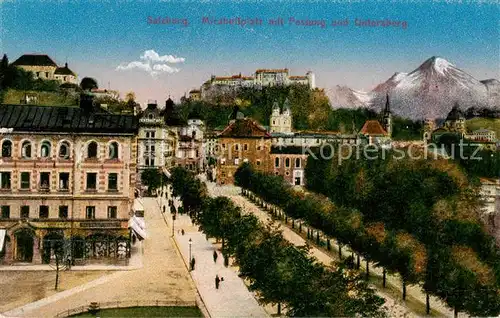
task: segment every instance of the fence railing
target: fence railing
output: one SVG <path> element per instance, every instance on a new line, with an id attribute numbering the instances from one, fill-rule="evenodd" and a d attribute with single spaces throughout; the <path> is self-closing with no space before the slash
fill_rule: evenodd
<path id="1" fill-rule="evenodd" d="M 189 307 L 197 307 L 197 301 L 167 300 L 126 300 L 124 301 L 98 302 L 93 302 L 86 305 L 81 306 L 66 310 L 59 313 L 55 316 L 56 318 L 65 317 L 69 317 L 78 314 L 88 312 L 91 310 L 112 309 L 119 308 L 146 307 L 172 307 L 176 306 Z"/>

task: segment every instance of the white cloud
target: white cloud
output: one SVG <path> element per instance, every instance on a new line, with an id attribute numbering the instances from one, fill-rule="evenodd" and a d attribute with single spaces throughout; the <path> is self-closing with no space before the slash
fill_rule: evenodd
<path id="1" fill-rule="evenodd" d="M 123 63 L 119 65 L 116 69 L 117 70 L 126 70 L 137 69 L 142 70 L 147 72 L 151 72 L 152 71 L 151 67 L 149 63 L 145 63 L 138 61 L 134 61 L 127 64 L 128 63 Z"/>
<path id="2" fill-rule="evenodd" d="M 148 73 L 154 77 L 162 73 L 166 73 L 171 74 L 175 73 L 180 72 L 179 68 L 170 66 L 166 63 L 172 64 L 176 64 L 185 62 L 185 58 L 180 57 L 176 57 L 172 55 L 166 55 L 160 56 L 156 51 L 152 50 L 146 50 L 140 57 L 140 61 L 134 61 L 127 63 L 122 63 L 116 67 L 116 71 L 130 70 L 134 69 L 144 71 Z"/>
<path id="3" fill-rule="evenodd" d="M 173 64 L 178 63 L 183 63 L 186 59 L 181 57 L 176 57 L 172 55 L 165 55 L 161 56 L 156 52 L 153 50 L 147 50 L 140 57 L 141 60 L 145 60 L 153 62 L 164 62 Z"/>
<path id="4" fill-rule="evenodd" d="M 176 68 L 174 68 L 166 64 L 157 64 L 153 66 L 153 70 L 159 72 L 176 73 L 180 71 L 180 69 Z"/>

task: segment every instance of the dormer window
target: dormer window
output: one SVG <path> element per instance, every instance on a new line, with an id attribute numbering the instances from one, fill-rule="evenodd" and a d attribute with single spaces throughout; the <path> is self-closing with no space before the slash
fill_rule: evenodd
<path id="1" fill-rule="evenodd" d="M 109 151 L 108 155 L 109 159 L 118 159 L 118 155 L 119 147 L 117 142 L 112 142 L 109 146 Z"/>
<path id="2" fill-rule="evenodd" d="M 22 158 L 29 159 L 27 158 L 31 158 L 32 154 L 31 153 L 32 149 L 31 142 L 27 141 L 24 141 L 22 144 L 21 152 Z"/>
<path id="3" fill-rule="evenodd" d="M 43 141 L 41 145 L 41 151 L 40 153 L 42 158 L 46 158 L 50 157 L 51 149 L 51 145 L 49 141 Z"/>
<path id="4" fill-rule="evenodd" d="M 98 147 L 97 143 L 93 141 L 89 143 L 87 151 L 87 158 L 97 158 L 97 151 Z"/>
<path id="5" fill-rule="evenodd" d="M 59 151 L 59 158 L 64 159 L 68 159 L 70 156 L 70 147 L 68 143 L 67 142 L 63 142 L 60 144 Z"/>

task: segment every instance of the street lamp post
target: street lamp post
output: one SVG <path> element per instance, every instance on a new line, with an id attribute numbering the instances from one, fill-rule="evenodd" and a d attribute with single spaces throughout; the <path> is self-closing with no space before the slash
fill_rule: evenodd
<path id="1" fill-rule="evenodd" d="M 192 243 L 192 239 L 190 238 L 188 242 L 189 246 L 189 264 L 190 270 L 193 270 L 192 265 L 191 249 Z"/>

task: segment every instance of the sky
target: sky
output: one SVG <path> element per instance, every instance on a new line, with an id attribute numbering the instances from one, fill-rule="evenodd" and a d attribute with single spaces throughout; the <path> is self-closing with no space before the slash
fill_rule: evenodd
<path id="1" fill-rule="evenodd" d="M 302 75 L 309 71 L 315 72 L 317 86 L 328 89 L 337 85 L 345 85 L 357 90 L 368 91 L 397 72 L 411 72 L 431 56 L 440 56 L 480 80 L 500 77 L 500 6 L 496 2 L 434 1 L 383 1 L 379 0 L 355 1 L 255 1 L 174 1 L 105 1 L 49 1 L 5 1 L 0 1 L 0 49 L 13 61 L 25 53 L 47 54 L 62 66 L 66 61 L 80 79 L 87 76 L 94 77 L 102 88 L 118 89 L 123 97 L 129 91 L 135 92 L 138 101 L 143 103 L 150 99 L 157 100 L 160 105 L 170 96 L 176 101 L 191 89 L 197 88 L 212 75 L 226 76 L 236 74 L 252 75 L 257 68 L 288 68 L 293 75 Z M 241 18 L 247 25 L 202 23 L 205 16 L 212 20 Z M 400 23 L 389 26 L 356 26 L 356 21 L 387 20 Z M 348 26 L 333 26 L 331 21 L 347 21 Z M 283 25 L 270 25 L 269 20 L 283 19 Z M 155 24 L 159 17 L 164 24 Z"/>

